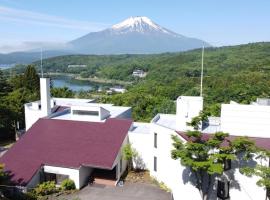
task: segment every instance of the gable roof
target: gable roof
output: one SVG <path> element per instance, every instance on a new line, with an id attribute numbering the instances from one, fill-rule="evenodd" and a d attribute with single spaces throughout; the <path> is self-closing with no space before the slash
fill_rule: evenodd
<path id="1" fill-rule="evenodd" d="M 270 138 L 252 137 L 247 137 L 252 141 L 254 141 L 256 146 L 263 149 L 270 150 Z M 228 146 L 230 140 L 231 141 L 232 141 L 239 137 L 243 137 L 241 136 L 239 136 L 229 135 L 221 145 L 224 146 Z M 176 131 L 178 135 L 180 135 L 184 140 L 188 141 L 192 141 L 192 138 L 189 138 L 186 134 L 185 132 L 177 131 Z M 209 140 L 210 138 L 214 136 L 214 134 L 202 133 L 202 135 L 201 139 L 205 141 Z"/>
<path id="2" fill-rule="evenodd" d="M 132 120 L 114 119 L 109 119 L 102 123 L 100 122 L 89 122 L 65 120 L 46 119 L 42 118 L 37 121 L 25 134 L 0 160 L 0 162 L 5 163 L 5 171 L 8 171 L 12 177 L 12 181 L 17 184 L 26 185 L 40 168 L 43 165 L 48 165 L 60 167 L 74 168 L 78 168 L 82 165 L 85 166 L 102 168 L 107 169 L 112 169 L 115 160 L 132 123 Z"/>

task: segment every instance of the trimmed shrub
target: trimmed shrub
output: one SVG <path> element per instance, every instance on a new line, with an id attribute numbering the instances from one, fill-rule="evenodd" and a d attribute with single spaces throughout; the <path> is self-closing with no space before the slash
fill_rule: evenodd
<path id="1" fill-rule="evenodd" d="M 69 179 L 65 179 L 61 184 L 61 188 L 64 190 L 72 190 L 76 189 L 74 181 Z"/>
<path id="2" fill-rule="evenodd" d="M 44 182 L 40 184 L 34 189 L 34 193 L 38 196 L 43 196 L 52 194 L 58 192 L 58 189 L 57 189 L 54 181 L 47 181 L 49 182 Z"/>

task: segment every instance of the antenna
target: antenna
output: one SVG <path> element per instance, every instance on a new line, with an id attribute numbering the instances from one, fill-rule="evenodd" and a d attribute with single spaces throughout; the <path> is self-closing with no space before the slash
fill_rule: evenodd
<path id="1" fill-rule="evenodd" d="M 43 51 L 41 47 L 40 57 L 41 71 L 41 76 L 43 79 Z"/>
<path id="2" fill-rule="evenodd" d="M 204 64 L 204 45 L 202 48 L 202 53 L 201 68 L 201 80 L 200 95 L 202 98 L 203 94 L 203 78 Z"/>

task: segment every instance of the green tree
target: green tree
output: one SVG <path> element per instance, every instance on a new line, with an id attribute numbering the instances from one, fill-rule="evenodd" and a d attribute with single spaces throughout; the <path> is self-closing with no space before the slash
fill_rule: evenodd
<path id="1" fill-rule="evenodd" d="M 51 94 L 53 97 L 66 98 L 73 98 L 75 95 L 75 93 L 67 87 L 63 87 L 59 88 L 52 88 L 51 90 Z"/>
<path id="2" fill-rule="evenodd" d="M 257 159 L 260 159 L 261 161 L 262 162 L 257 162 L 257 165 L 254 167 L 244 167 L 239 171 L 242 173 L 250 177 L 252 176 L 256 176 L 260 178 L 259 179 L 257 182 L 257 185 L 264 188 L 266 191 L 266 193 L 265 200 L 270 199 L 270 151 L 259 149 L 257 153 Z"/>
<path id="3" fill-rule="evenodd" d="M 227 159 L 232 160 L 236 159 L 232 149 L 229 147 L 222 147 L 221 143 L 222 144 L 229 135 L 221 132 L 214 134 L 214 136 L 208 140 L 202 137 L 202 133 L 198 131 L 188 131 L 186 134 L 189 139 L 186 143 L 182 143 L 178 136 L 173 135 L 172 137 L 174 149 L 172 151 L 172 159 L 180 159 L 182 165 L 188 167 L 194 176 L 195 178 L 195 182 L 192 182 L 199 191 L 201 196 L 203 200 L 209 199 L 209 195 L 210 196 L 213 189 L 212 187 L 215 176 L 222 175 L 224 171 L 224 161 Z"/>
<path id="4" fill-rule="evenodd" d="M 131 144 L 127 144 L 122 148 L 122 152 L 123 158 L 124 160 L 128 161 L 128 168 L 129 170 L 133 170 L 133 159 L 138 155 L 137 151 L 133 148 Z"/>
<path id="5" fill-rule="evenodd" d="M 33 92 L 37 92 L 39 94 L 40 83 L 39 79 L 39 75 L 38 75 L 36 70 L 34 66 L 32 65 L 28 65 L 27 68 L 26 68 L 23 76 L 24 86 L 26 88 Z"/>

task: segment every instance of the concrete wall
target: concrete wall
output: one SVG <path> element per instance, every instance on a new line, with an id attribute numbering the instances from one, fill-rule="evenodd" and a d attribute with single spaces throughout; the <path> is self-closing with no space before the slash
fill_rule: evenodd
<path id="1" fill-rule="evenodd" d="M 232 135 L 238 135 L 256 137 L 269 137 L 270 123 L 270 106 L 249 105 L 231 104 L 222 104 L 221 111 L 221 130 L 228 133 Z"/>
<path id="2" fill-rule="evenodd" d="M 177 120 L 177 124 L 176 126 L 177 130 L 182 131 L 191 130 L 192 128 L 187 126 L 186 123 L 191 121 L 193 117 L 195 117 L 199 115 L 200 111 L 202 111 L 203 107 L 203 99 L 202 97 L 188 96 L 179 96 L 177 100 L 176 114 Z"/>
<path id="3" fill-rule="evenodd" d="M 175 200 L 188 199 L 196 200 L 201 198 L 195 187 L 191 185 L 188 181 L 190 179 L 189 172 L 186 168 L 181 165 L 179 160 L 173 160 L 171 157 L 171 150 L 173 149 L 171 136 L 176 134 L 175 131 L 152 123 L 151 131 L 151 135 L 152 141 L 150 145 L 152 148 L 152 157 L 150 160 L 151 163 L 149 168 L 151 176 L 155 177 L 158 181 L 162 182 L 172 190 Z M 154 133 L 157 133 L 157 148 L 154 148 Z M 154 155 L 157 159 L 157 171 L 154 171 Z"/>
<path id="4" fill-rule="evenodd" d="M 129 141 L 131 144 L 133 148 L 135 148 L 138 154 L 138 156 L 133 160 L 133 164 L 135 168 L 144 169 L 149 169 L 152 164 L 152 151 L 153 145 L 154 145 L 152 136 L 153 136 L 150 132 L 146 133 L 141 133 L 129 131 Z"/>
<path id="5" fill-rule="evenodd" d="M 88 184 L 89 180 L 89 178 L 92 172 L 93 172 L 93 168 L 89 167 L 81 166 L 79 170 L 79 182 L 80 188 Z"/>
<path id="6" fill-rule="evenodd" d="M 42 114 L 41 109 L 40 111 L 37 107 L 37 110 L 32 108 L 32 107 L 28 106 L 32 103 L 28 103 L 30 104 L 25 104 L 24 109 L 25 107 L 25 124 L 26 132 L 30 127 L 31 129 L 31 127 L 39 118 L 44 117 Z"/>
<path id="7" fill-rule="evenodd" d="M 85 106 L 81 106 L 75 105 L 77 106 L 71 106 L 71 114 L 73 119 L 76 120 L 90 121 L 99 122 L 109 117 L 110 113 L 109 111 L 100 106 L 93 106 L 89 105 Z M 74 111 L 91 111 L 96 112 L 99 114 L 97 115 L 88 115 L 74 114 Z"/>
<path id="8" fill-rule="evenodd" d="M 41 170 L 38 170 L 32 178 L 30 182 L 28 183 L 26 187 L 29 189 L 31 189 L 37 186 L 40 182 L 40 176 Z"/>
<path id="9" fill-rule="evenodd" d="M 116 117 L 116 118 L 127 119 L 132 119 L 132 109 L 131 108 L 129 109 L 124 112 L 123 112 L 117 116 Z"/>
<path id="10" fill-rule="evenodd" d="M 151 131 L 147 134 L 129 133 L 130 142 L 134 145 L 133 146 L 138 152 L 146 165 L 146 168 L 150 170 L 150 175 L 154 177 L 159 181 L 162 182 L 172 190 L 175 200 L 189 199 L 196 200 L 200 200 L 201 198 L 199 193 L 197 189 L 191 184 L 190 180 L 194 180 L 192 179 L 190 171 L 185 167 L 180 164 L 180 160 L 173 160 L 171 157 L 171 150 L 173 149 L 171 135 L 177 135 L 174 130 L 164 127 L 158 125 L 153 123 L 151 126 Z M 230 180 L 233 180 L 231 184 L 230 193 L 231 199 L 244 199 L 251 200 L 264 199 L 265 192 L 262 188 L 257 186 L 256 183 L 258 179 L 257 177 L 248 177 L 241 174 L 237 168 L 238 164 L 237 163 L 233 165 L 233 169 L 226 172 L 225 176 L 230 178 Z M 157 148 L 154 147 L 154 133 L 157 133 Z M 157 171 L 154 171 L 154 155 L 157 159 Z M 210 199 L 217 199 L 215 190 L 214 190 Z M 250 166 L 254 166 L 255 162 L 251 162 L 247 164 Z M 179 137 L 184 143 L 185 141 L 179 136 Z M 217 181 L 213 182 L 216 186 Z M 268 160 L 264 163 L 267 164 Z"/>
<path id="11" fill-rule="evenodd" d="M 69 179 L 73 180 L 75 184 L 76 188 L 76 189 L 80 189 L 86 183 L 87 179 L 87 177 L 91 174 L 92 170 L 92 168 L 84 167 L 83 166 L 78 169 L 65 168 L 61 167 L 57 167 L 45 165 L 44 168 L 44 172 L 58 174 L 65 175 L 69 176 Z"/>
<path id="12" fill-rule="evenodd" d="M 121 177 L 122 175 L 125 171 L 127 167 L 128 161 L 126 161 L 123 157 L 122 153 L 122 149 L 127 143 L 128 145 L 129 140 L 128 139 L 128 135 L 127 135 L 123 142 L 122 147 L 119 151 L 117 157 L 114 162 L 113 167 L 117 166 L 116 167 L 116 176 L 117 182 Z M 122 162 L 122 171 L 120 171 L 120 162 Z"/>

